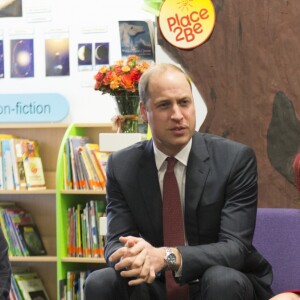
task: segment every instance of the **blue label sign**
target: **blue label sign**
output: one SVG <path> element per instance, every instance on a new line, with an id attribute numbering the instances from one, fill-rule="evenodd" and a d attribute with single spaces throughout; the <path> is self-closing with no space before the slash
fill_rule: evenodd
<path id="1" fill-rule="evenodd" d="M 0 123 L 24 123 L 47 122 L 58 122 L 64 119 L 68 115 L 69 111 L 69 105 L 66 99 L 63 95 L 56 93 L 37 93 L 35 94 L 0 94 Z"/>

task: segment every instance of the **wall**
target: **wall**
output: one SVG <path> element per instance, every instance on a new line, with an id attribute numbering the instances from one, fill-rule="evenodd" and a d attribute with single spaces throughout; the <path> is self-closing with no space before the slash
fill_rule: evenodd
<path id="1" fill-rule="evenodd" d="M 116 0 L 105 1 L 101 0 L 85 0 L 84 2 L 67 0 L 62 1 L 56 0 L 21 0 L 23 7 L 23 17 L 0 17 L 0 34 L 4 42 L 4 50 L 5 74 L 4 78 L 0 78 L 0 88 L 1 94 L 10 93 L 51 93 L 56 92 L 64 95 L 69 103 L 70 111 L 69 116 L 62 122 L 110 122 L 116 111 L 116 106 L 113 99 L 108 95 L 103 95 L 93 90 L 94 81 L 93 77 L 99 67 L 94 65 L 92 70 L 84 71 L 79 71 L 77 61 L 77 49 L 79 43 L 86 43 L 109 42 L 109 59 L 111 64 L 121 58 L 118 22 L 120 20 L 150 20 L 155 21 L 155 16 L 143 10 L 143 0 L 122 1 Z M 10 42 L 14 39 L 34 39 L 34 77 L 28 78 L 11 78 L 10 71 Z M 46 69 L 45 56 L 45 40 L 57 38 L 69 38 L 69 54 L 70 76 L 45 76 Z M 195 87 L 194 93 L 199 112 L 197 120 L 197 128 L 199 128 L 206 114 L 206 107 Z M 156 58 L 158 62 L 171 60 L 158 46 Z"/>
<path id="2" fill-rule="evenodd" d="M 296 33 L 300 28 L 300 1 L 267 0 L 235 1 L 212 0 L 216 11 L 216 21 L 215 28 L 210 38 L 205 44 L 190 51 L 180 50 L 171 46 L 158 34 L 158 42 L 162 48 L 187 70 L 201 92 L 208 108 L 208 113 L 200 131 L 213 133 L 250 145 L 254 150 L 258 159 L 259 187 L 259 206 L 270 207 L 300 207 L 300 182 L 299 178 L 300 170 L 299 158 L 300 146 L 299 140 L 300 130 L 300 120 L 299 116 L 300 108 L 300 62 L 299 55 L 300 39 Z"/>

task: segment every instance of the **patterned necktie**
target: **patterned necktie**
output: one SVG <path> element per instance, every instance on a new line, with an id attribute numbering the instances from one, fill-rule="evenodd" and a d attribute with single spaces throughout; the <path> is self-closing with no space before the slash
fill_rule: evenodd
<path id="1" fill-rule="evenodd" d="M 177 161 L 174 157 L 169 157 L 166 159 L 168 164 L 167 169 L 164 176 L 163 185 L 163 225 L 164 241 L 164 245 L 168 247 L 173 247 L 185 244 L 184 235 L 184 226 L 181 205 L 179 190 L 177 181 L 175 175 L 174 171 L 174 167 Z M 169 300 L 189 300 L 188 291 L 188 285 L 182 286 L 178 285 L 173 278 L 172 271 L 165 271 L 166 282 L 167 298 Z"/>

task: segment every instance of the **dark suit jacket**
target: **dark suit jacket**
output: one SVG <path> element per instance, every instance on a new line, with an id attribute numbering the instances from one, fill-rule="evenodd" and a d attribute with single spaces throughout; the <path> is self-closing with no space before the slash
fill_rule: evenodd
<path id="1" fill-rule="evenodd" d="M 214 265 L 222 265 L 237 269 L 245 273 L 253 283 L 258 299 L 267 299 L 272 295 L 270 287 L 272 279 L 272 272 L 271 267 L 252 245 L 252 240 L 255 226 L 257 205 L 257 170 L 255 154 L 252 149 L 244 145 L 216 136 L 195 132 L 192 141 L 192 146 L 188 161 L 186 173 L 185 202 L 185 229 L 189 246 L 179 246 L 183 261 L 181 283 L 188 283 L 202 276 L 205 270 Z M 156 247 L 163 247 L 162 210 L 162 199 L 154 157 L 152 141 L 138 143 L 123 150 L 115 152 L 110 156 L 107 167 L 107 200 L 108 232 L 105 253 L 107 259 L 121 245 L 118 240 L 119 236 L 140 236 Z"/>

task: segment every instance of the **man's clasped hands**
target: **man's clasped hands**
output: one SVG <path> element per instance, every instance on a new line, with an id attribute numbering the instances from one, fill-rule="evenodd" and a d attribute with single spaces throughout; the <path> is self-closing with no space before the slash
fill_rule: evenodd
<path id="1" fill-rule="evenodd" d="M 128 284 L 132 286 L 141 284 L 142 283 L 152 283 L 155 279 L 157 273 L 161 271 L 164 267 L 164 252 L 163 248 L 157 248 L 153 247 L 150 243 L 146 242 L 144 239 L 131 236 L 126 237 L 120 237 L 120 242 L 125 245 L 120 248 L 111 255 L 109 259 L 110 262 L 117 262 L 115 265 L 115 270 L 120 271 L 120 275 L 125 278 L 134 278 L 129 280 Z"/>

